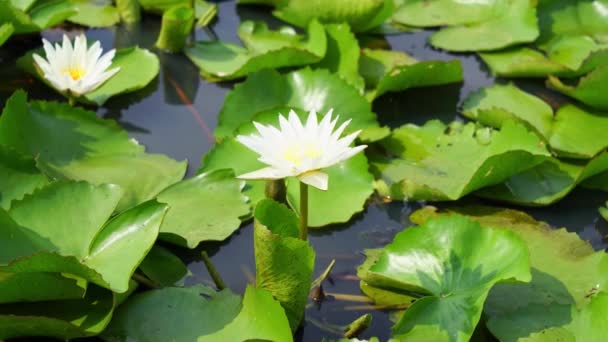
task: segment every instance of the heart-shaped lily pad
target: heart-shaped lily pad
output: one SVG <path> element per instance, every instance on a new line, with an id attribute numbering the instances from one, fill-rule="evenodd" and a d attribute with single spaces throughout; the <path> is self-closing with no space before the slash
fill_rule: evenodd
<path id="1" fill-rule="evenodd" d="M 69 18 L 69 21 L 80 25 L 92 27 L 107 27 L 112 26 L 120 22 L 120 17 L 118 9 L 113 5 L 113 1 L 109 0 L 71 0 L 77 13 Z"/>

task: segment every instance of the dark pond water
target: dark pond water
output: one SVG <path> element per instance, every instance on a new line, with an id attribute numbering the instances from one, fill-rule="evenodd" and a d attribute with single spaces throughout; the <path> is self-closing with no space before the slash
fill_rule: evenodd
<path id="1" fill-rule="evenodd" d="M 176 159 L 189 161 L 188 176 L 193 176 L 200 165 L 201 157 L 211 148 L 213 141 L 212 132 L 217 123 L 217 116 L 225 95 L 233 87 L 231 83 L 209 83 L 199 77 L 197 70 L 184 56 L 167 54 L 157 51 L 153 45 L 160 27 L 160 18 L 149 16 L 137 27 L 87 30 L 88 38 L 101 40 L 104 49 L 136 45 L 147 48 L 158 54 L 162 63 L 159 77 L 147 88 L 137 93 L 111 99 L 104 107 L 97 110 L 99 116 L 116 120 L 134 138 L 146 146 L 149 152 L 166 154 Z M 306 313 L 306 321 L 295 337 L 301 341 L 321 341 L 322 337 L 335 338 L 339 336 L 330 329 L 349 323 L 366 312 L 373 312 L 373 324 L 360 336 L 365 339 L 376 335 L 383 341 L 389 337 L 392 324 L 387 313 L 375 310 L 366 303 L 343 299 L 344 295 L 361 295 L 356 277 L 356 267 L 364 260 L 362 250 L 386 245 L 397 232 L 410 225 L 408 215 L 422 204 L 400 202 L 384 203 L 379 199 L 371 199 L 367 209 L 348 223 L 310 232 L 310 241 L 317 252 L 316 275 L 320 274 L 332 259 L 337 260 L 330 282 L 324 286 L 330 297 L 321 304 L 311 304 Z M 374 102 L 374 109 L 382 123 L 395 127 L 410 122 L 421 124 L 430 119 L 436 118 L 446 121 L 460 119 L 457 114 L 459 104 L 472 91 L 502 80 L 494 80 L 479 58 L 472 54 L 451 54 L 431 48 L 426 42 L 430 32 L 423 31 L 386 37 L 393 50 L 402 50 L 421 60 L 437 59 L 446 60 L 457 58 L 463 63 L 465 83 L 446 86 L 410 90 L 397 94 L 387 94 Z M 208 251 L 228 286 L 237 293 L 242 293 L 248 283 L 253 282 L 254 267 L 252 229 L 251 225 L 245 225 L 229 239 L 221 243 L 204 244 L 194 251 L 177 250 L 189 264 L 192 275 L 186 279 L 186 284 L 202 282 L 211 284 L 211 280 L 198 256 L 203 249 Z M 604 193 L 579 189 L 556 205 L 546 208 L 523 209 L 538 219 L 544 220 L 557 227 L 564 226 L 589 241 L 596 249 L 607 248 L 602 238 L 608 233 L 608 225 L 598 216 L 597 209 L 608 197 Z M 33 36 L 14 41 L 0 49 L 0 108 L 14 90 L 23 88 L 35 99 L 61 99 L 51 90 L 15 68 L 14 62 L 17 57 L 40 44 L 40 37 Z M 277 23 L 264 8 L 236 6 L 234 1 L 220 1 L 219 16 L 208 30 L 198 30 L 195 38 L 199 40 L 219 39 L 238 43 L 237 28 L 241 20 L 266 20 L 276 27 Z M 543 92 L 542 82 L 517 83 L 528 90 Z M 45 31 L 41 36 L 54 40 L 62 35 L 63 29 Z M 465 201 L 477 201 L 468 197 Z M 80 30 L 72 27 L 65 30 Z"/>

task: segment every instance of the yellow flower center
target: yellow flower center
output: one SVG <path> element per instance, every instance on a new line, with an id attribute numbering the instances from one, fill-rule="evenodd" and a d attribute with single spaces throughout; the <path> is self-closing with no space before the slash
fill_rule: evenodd
<path id="1" fill-rule="evenodd" d="M 302 145 L 292 145 L 287 148 L 284 153 L 283 156 L 284 159 L 296 165 L 301 165 L 303 158 L 313 159 L 317 158 L 321 156 L 321 150 L 314 144 L 306 144 Z"/>
<path id="2" fill-rule="evenodd" d="M 85 75 L 85 71 L 83 68 L 77 67 L 70 67 L 63 70 L 64 74 L 68 74 L 74 81 L 78 80 L 84 76 Z"/>

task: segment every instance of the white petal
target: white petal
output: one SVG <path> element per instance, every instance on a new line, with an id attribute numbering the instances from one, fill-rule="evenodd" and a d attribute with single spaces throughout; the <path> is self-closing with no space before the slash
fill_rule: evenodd
<path id="1" fill-rule="evenodd" d="M 237 178 L 242 179 L 279 179 L 284 178 L 288 176 L 293 176 L 285 172 L 286 171 L 281 170 L 271 167 L 267 167 L 251 172 L 247 173 L 237 176 Z"/>
<path id="2" fill-rule="evenodd" d="M 328 176 L 326 173 L 319 171 L 312 171 L 299 175 L 298 178 L 299 180 L 304 183 L 314 187 L 325 192 L 328 188 Z"/>

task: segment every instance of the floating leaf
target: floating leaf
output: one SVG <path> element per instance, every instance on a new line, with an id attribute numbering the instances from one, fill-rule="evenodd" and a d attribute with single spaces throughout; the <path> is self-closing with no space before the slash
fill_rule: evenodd
<path id="1" fill-rule="evenodd" d="M 496 50 L 522 43 L 526 43 L 534 41 L 539 35 L 537 24 L 536 9 L 533 3 L 528 0 L 510 0 L 507 9 L 503 11 L 500 15 L 482 22 L 467 25 L 447 27 L 432 35 L 429 42 L 436 47 L 451 51 L 481 51 Z"/>
<path id="2" fill-rule="evenodd" d="M 121 214 L 106 223 L 122 195 L 120 188 L 114 185 L 94 186 L 84 182 L 55 182 L 18 201 L 14 201 L 8 214 L 14 222 L 4 231 L 5 237 L 0 240 L 13 247 L 1 247 L 8 250 L 2 254 L 2 272 L 53 272 L 73 274 L 79 276 L 116 292 L 124 292 L 128 290 L 130 277 L 155 241 L 167 206 L 152 201 L 144 203 Z"/>
<path id="3" fill-rule="evenodd" d="M 402 24 L 411 26 L 420 27 L 450 26 L 454 25 L 473 24 L 490 20 L 502 14 L 509 9 L 509 2 L 502 0 L 492 0 L 480 2 L 469 2 L 454 0 L 414 0 L 412 1 L 404 1 L 402 5 L 396 10 L 392 17 L 393 20 Z"/>
<path id="4" fill-rule="evenodd" d="M 319 0 L 238 0 L 237 3 L 242 4 L 258 4 L 275 6 L 275 10 L 273 14 L 280 19 L 300 27 L 304 27 L 310 23 L 313 19 L 317 19 L 322 23 L 346 23 L 356 32 L 363 32 L 374 28 L 380 25 L 391 16 L 393 7 L 393 0 L 364 0 L 354 3 L 349 0 L 334 0 L 330 2 Z"/>
<path id="5" fill-rule="evenodd" d="M 263 288 L 273 295 L 282 305 L 288 318 L 292 331 L 296 330 L 302 320 L 310 288 L 314 266 L 315 253 L 307 241 L 299 240 L 298 218 L 285 206 L 271 200 L 266 199 L 259 202 L 255 208 L 254 217 L 254 243 L 256 267 L 256 284 L 258 288 Z"/>
<path id="6" fill-rule="evenodd" d="M 10 23 L 5 23 L 0 25 L 0 46 L 1 46 L 10 38 L 14 31 L 14 26 Z"/>
<path id="7" fill-rule="evenodd" d="M 249 123 L 260 113 L 271 111 L 276 116 L 279 109 L 294 108 L 308 112 L 313 110 L 323 114 L 332 109 L 342 120 L 353 119 L 347 130 L 350 132 L 371 127 L 378 127 L 375 115 L 371 109 L 371 104 L 359 94 L 359 91 L 337 76 L 330 73 L 326 70 L 311 70 L 307 68 L 283 75 L 273 70 L 266 70 L 255 73 L 249 76 L 246 81 L 234 87 L 232 91 L 227 94 L 225 102 L 219 114 L 218 125 L 214 133 L 218 139 L 224 139 L 234 134 L 235 130 L 244 124 Z"/>
<path id="8" fill-rule="evenodd" d="M 26 194 L 28 194 L 48 183 L 48 178 L 37 169 L 33 158 L 19 153 L 12 149 L 0 145 L 0 207 L 7 210 L 10 208 L 11 201 L 21 199 Z"/>
<path id="9" fill-rule="evenodd" d="M 27 104 L 25 93 L 18 91 L 7 102 L 0 120 L 0 145 L 10 146 L 22 154 L 37 158 L 39 168 L 53 177 L 63 179 L 85 180 L 95 184 L 112 183 L 120 185 L 126 193 L 117 209 L 121 211 L 155 197 L 164 188 L 182 179 L 186 166 L 185 162 L 179 163 L 163 155 L 145 154 L 143 147 L 133 140 L 115 122 L 98 118 L 95 113 L 60 103 L 36 101 Z"/>
<path id="10" fill-rule="evenodd" d="M 323 26 L 313 19 L 308 26 L 307 37 L 298 34 L 290 27 L 283 27 L 276 31 L 269 30 L 267 24 L 263 22 L 246 21 L 240 24 L 238 33 L 245 46 L 244 48 L 235 44 L 217 41 L 207 42 L 199 42 L 193 47 L 186 49 L 185 53 L 200 69 L 201 75 L 207 79 L 215 81 L 239 78 L 263 69 L 275 69 L 283 67 L 304 65 L 319 62 L 325 54 L 327 45 L 325 32 Z"/>
<path id="11" fill-rule="evenodd" d="M 555 115 L 550 106 L 540 99 L 519 89 L 512 85 L 496 85 L 489 88 L 484 88 L 470 96 L 463 105 L 463 114 L 484 124 L 495 127 L 501 127 L 505 122 L 513 120 L 522 122 L 531 127 L 543 137 L 555 154 L 564 157 L 590 159 L 608 147 L 608 142 L 601 139 L 589 139 L 588 136 L 601 136 L 608 128 L 608 116 L 598 112 L 594 112 L 571 105 L 562 106 Z"/>
<path id="12" fill-rule="evenodd" d="M 9 23 L 13 25 L 15 34 L 33 33 L 41 31 L 60 23 L 76 13 L 76 11 L 70 0 L 55 0 L 51 1 L 46 1 L 37 3 L 33 2 L 21 8 L 16 7 L 13 1 L 0 1 L 0 24 Z"/>
<path id="13" fill-rule="evenodd" d="M 123 341 L 127 338 L 151 341 L 221 341 L 269 340 L 276 341 L 292 341 L 286 317 L 279 304 L 265 290 L 248 287 L 242 302 L 240 298 L 227 290 L 217 293 L 210 289 L 199 286 L 191 288 L 168 288 L 146 292 L 133 296 L 117 310 L 111 323 L 103 333 L 105 341 Z M 227 338 L 213 339 L 218 336 L 223 336 Z M 210 297 L 205 298 L 201 294 Z"/>
<path id="14" fill-rule="evenodd" d="M 376 263 L 370 266 L 364 281 L 374 286 L 414 293 L 420 293 L 424 296 L 407 309 L 400 320 L 393 328 L 394 335 L 406 334 L 430 326 L 446 332 L 452 341 L 468 341 L 472 334 L 480 318 L 486 297 L 494 285 L 501 282 L 517 280 L 530 281 L 528 253 L 524 242 L 511 232 L 483 228 L 479 223 L 461 216 L 449 216 L 426 221 L 422 226 L 407 229 L 396 236 L 392 243 L 385 247 Z"/>
<path id="15" fill-rule="evenodd" d="M 385 93 L 401 91 L 411 88 L 448 84 L 462 81 L 462 68 L 459 60 L 447 62 L 441 61 L 418 61 L 403 52 L 398 51 L 363 49 L 362 56 L 359 68 L 361 74 L 365 79 L 366 83 L 366 87 L 369 91 L 368 98 L 373 99 L 378 97 Z"/>
<path id="16" fill-rule="evenodd" d="M 536 318 L 527 322 L 526 326 L 510 325 L 509 334 L 528 329 L 525 336 L 552 326 L 560 326 L 571 321 L 569 306 L 573 305 L 579 309 L 585 307 L 593 296 L 605 290 L 608 285 L 608 259 L 604 251 L 596 252 L 588 242 L 582 240 L 574 233 L 568 232 L 564 229 L 553 229 L 545 223 L 536 221 L 525 213 L 513 210 L 484 207 L 466 207 L 464 208 L 452 208 L 445 214 L 440 215 L 464 214 L 479 222 L 485 227 L 500 230 L 509 230 L 520 236 L 526 243 L 530 252 L 530 262 L 532 269 L 532 282 L 525 283 L 500 284 L 493 288 L 486 302 L 484 313 L 490 318 L 489 327 L 493 325 L 493 320 L 502 317 L 528 317 L 533 314 Z M 413 214 L 411 218 L 414 222 L 419 223 L 438 214 L 431 207 Z M 502 340 L 502 336 L 497 336 Z"/>
<path id="17" fill-rule="evenodd" d="M 587 35 L 596 40 L 601 42 L 608 43 L 608 15 L 604 1 L 568 0 L 556 0 L 548 1 L 539 1 L 538 8 L 538 19 L 541 35 L 539 39 L 541 44 L 561 36 L 574 36 Z"/>
<path id="18" fill-rule="evenodd" d="M 145 49 L 137 47 L 117 49 L 117 51 L 110 68 L 119 67 L 121 70 L 96 89 L 77 99 L 88 104 L 92 103 L 99 106 L 103 105 L 109 98 L 117 95 L 142 89 L 155 79 L 159 72 L 159 68 L 160 64 L 157 56 Z M 22 69 L 45 82 L 44 77 L 41 70 L 35 66 L 32 56 L 34 52 L 44 57 L 45 55 L 42 49 L 36 49 L 29 52 L 25 55 L 17 60 L 17 65 Z"/>
<path id="19" fill-rule="evenodd" d="M 87 288 L 87 284 L 84 280 L 67 277 L 57 273 L 39 272 L 11 273 L 5 272 L 0 272 L 0 305 L 7 303 L 30 302 L 71 299 L 80 299 L 84 297 Z M 3 224 L 6 217 L 6 213 L 1 213 Z"/>
<path id="20" fill-rule="evenodd" d="M 390 185 L 390 196 L 397 198 L 407 198 L 411 200 L 455 200 L 471 192 L 487 186 L 502 183 L 510 177 L 545 161 L 549 154 L 541 140 L 522 125 L 507 121 L 499 132 L 486 128 L 479 128 L 473 123 L 466 124 L 454 123 L 449 127 L 438 121 L 428 121 L 423 127 L 409 124 L 395 130 L 390 138 L 384 141 L 384 145 L 398 158 L 386 161 L 377 161 L 373 163 L 380 172 L 382 179 Z"/>
<path id="21" fill-rule="evenodd" d="M 116 296 L 110 291 L 91 285 L 83 299 L 78 299 L 30 303 L 0 304 L 0 338 L 5 339 L 20 337 L 31 338 L 36 336 L 45 337 L 53 337 L 64 340 L 96 335 L 103 331 L 111 319 L 116 302 Z"/>
<path id="22" fill-rule="evenodd" d="M 157 196 L 157 200 L 163 203 L 167 203 L 171 208 L 163 221 L 160 238 L 167 241 L 191 248 L 196 247 L 201 241 L 222 241 L 229 237 L 241 224 L 240 218 L 250 214 L 250 208 L 245 197 L 241 193 L 243 181 L 236 180 L 232 170 L 223 169 L 201 174 L 173 185 L 163 191 Z"/>
<path id="23" fill-rule="evenodd" d="M 601 175 L 608 171 L 608 153 L 604 152 L 588 162 L 573 160 L 560 160 L 553 158 L 532 168 L 512 176 L 502 184 L 486 188 L 476 192 L 476 195 L 487 198 L 525 205 L 548 205 L 556 202 L 564 197 L 569 193 L 580 183 L 597 175 Z"/>
<path id="24" fill-rule="evenodd" d="M 120 22 L 120 16 L 118 10 L 113 4 L 111 0 L 71 0 L 77 13 L 69 18 L 69 21 L 80 25 L 92 27 L 110 27 Z"/>
<path id="25" fill-rule="evenodd" d="M 547 83 L 548 87 L 558 91 L 566 95 L 574 98 L 592 107 L 603 110 L 608 110 L 608 100 L 601 89 L 606 89 L 608 86 L 608 67 L 599 67 L 580 79 L 576 85 L 572 85 L 566 84 L 556 77 L 550 75 Z"/>
<path id="26" fill-rule="evenodd" d="M 181 260 L 181 259 L 167 249 L 158 245 L 154 245 L 139 266 L 140 270 L 149 278 L 154 282 L 164 287 L 172 286 L 184 278 L 189 272 L 188 268 Z"/>

